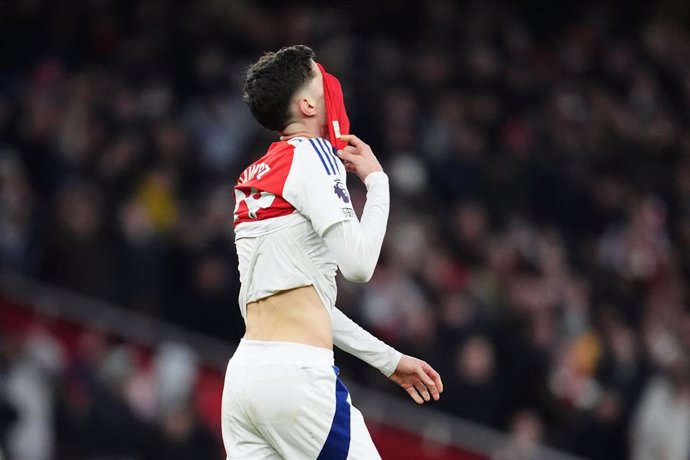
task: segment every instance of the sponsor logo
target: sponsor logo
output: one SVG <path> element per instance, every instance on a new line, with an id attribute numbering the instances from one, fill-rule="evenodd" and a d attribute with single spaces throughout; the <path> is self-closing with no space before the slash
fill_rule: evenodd
<path id="1" fill-rule="evenodd" d="M 340 179 L 336 179 L 334 182 L 334 193 L 341 199 L 346 203 L 350 203 L 350 199 L 348 195 L 347 190 L 345 186 Z"/>
<path id="2" fill-rule="evenodd" d="M 342 210 L 344 217 L 350 218 L 355 217 L 355 214 L 353 209 L 348 207 L 343 207 Z"/>

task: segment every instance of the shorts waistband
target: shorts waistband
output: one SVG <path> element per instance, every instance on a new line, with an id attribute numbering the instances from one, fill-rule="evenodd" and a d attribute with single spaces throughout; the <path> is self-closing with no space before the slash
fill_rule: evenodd
<path id="1" fill-rule="evenodd" d="M 332 350 L 324 348 L 290 342 L 280 342 L 251 340 L 242 338 L 231 360 L 239 364 L 261 364 L 294 363 L 316 365 L 327 365 L 332 366 L 334 363 L 334 355 Z"/>

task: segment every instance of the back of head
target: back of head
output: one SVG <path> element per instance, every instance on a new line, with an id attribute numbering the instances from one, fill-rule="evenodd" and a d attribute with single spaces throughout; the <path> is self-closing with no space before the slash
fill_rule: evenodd
<path id="1" fill-rule="evenodd" d="M 271 130 L 280 131 L 286 127 L 290 120 L 290 103 L 296 92 L 313 78 L 312 61 L 315 56 L 312 49 L 303 45 L 295 45 L 289 47 L 285 47 L 276 52 L 269 52 L 265 54 L 248 69 L 244 86 L 244 99 L 256 120 L 264 127 Z"/>

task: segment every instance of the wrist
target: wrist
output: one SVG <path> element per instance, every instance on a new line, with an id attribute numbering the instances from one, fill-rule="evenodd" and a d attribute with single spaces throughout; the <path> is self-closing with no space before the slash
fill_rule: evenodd
<path id="1" fill-rule="evenodd" d="M 388 362 L 378 370 L 382 373 L 387 377 L 390 377 L 396 370 L 399 364 L 403 354 L 391 346 L 389 350 L 390 356 Z"/>
<path id="2" fill-rule="evenodd" d="M 378 170 L 370 172 L 365 178 L 364 176 L 363 181 L 368 190 L 370 186 L 379 183 L 388 182 L 388 177 L 383 170 Z"/>

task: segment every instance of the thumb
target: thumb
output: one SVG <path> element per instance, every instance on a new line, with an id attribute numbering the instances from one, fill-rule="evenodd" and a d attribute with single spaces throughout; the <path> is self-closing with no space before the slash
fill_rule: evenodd
<path id="1" fill-rule="evenodd" d="M 344 161 L 354 162 L 357 160 L 357 156 L 345 150 L 340 150 L 337 152 L 340 159 Z"/>

